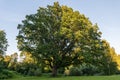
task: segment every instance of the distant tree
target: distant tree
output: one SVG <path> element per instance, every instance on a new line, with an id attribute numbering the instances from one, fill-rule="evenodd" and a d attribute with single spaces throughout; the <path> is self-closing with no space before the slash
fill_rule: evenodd
<path id="1" fill-rule="evenodd" d="M 114 47 L 110 48 L 110 53 L 112 60 L 112 61 L 116 62 L 117 60 L 117 52 L 116 54 L 115 50 Z"/>
<path id="2" fill-rule="evenodd" d="M 3 55 L 4 55 L 8 45 L 7 43 L 6 34 L 3 30 L 0 30 L 0 66 L 3 66 Z"/>
<path id="3" fill-rule="evenodd" d="M 3 66 L 3 57 L 4 56 L 0 55 L 0 72 L 2 72 Z"/>
<path id="4" fill-rule="evenodd" d="M 6 33 L 2 30 L 0 30 L 0 75 L 4 74 L 2 73 L 4 68 L 5 68 L 4 65 L 4 59 L 3 61 L 4 57 L 3 55 L 5 55 L 5 52 L 7 48 L 8 44 L 7 45 Z M 1 80 L 1 75 L 0 78 Z M 7 76 L 6 75 L 6 77 L 7 77 Z"/>
<path id="5" fill-rule="evenodd" d="M 4 57 L 4 67 L 7 68 L 8 68 L 8 66 L 10 63 L 12 58 L 10 57 L 12 56 L 6 55 Z"/>
<path id="6" fill-rule="evenodd" d="M 16 68 L 17 64 L 18 56 L 18 53 L 14 53 L 10 55 L 11 58 L 9 63 L 8 68 L 12 70 L 16 70 L 17 66 Z"/>
<path id="7" fill-rule="evenodd" d="M 0 55 L 6 54 L 5 53 L 5 52 L 7 49 L 8 43 L 6 37 L 6 33 L 2 30 L 0 30 Z"/>
<path id="8" fill-rule="evenodd" d="M 11 57 L 12 58 L 11 61 L 12 62 L 16 63 L 18 58 L 18 52 L 17 54 L 16 52 L 12 54 Z"/>
<path id="9" fill-rule="evenodd" d="M 111 48 L 109 43 L 105 40 L 102 41 L 103 45 L 102 48 L 103 46 L 103 54 L 105 55 L 102 55 L 101 63 L 102 64 L 98 66 L 102 66 L 101 70 L 103 70 L 104 74 L 107 75 L 115 74 L 118 69 L 117 70 L 117 65 L 116 58 L 117 54 L 115 52 L 114 48 Z"/>
<path id="10" fill-rule="evenodd" d="M 119 72 L 120 70 L 120 54 L 118 54 L 117 57 L 116 61 L 118 66 L 117 65 Z"/>
<path id="11" fill-rule="evenodd" d="M 48 5 L 47 8 L 39 8 L 36 14 L 27 15 L 25 20 L 24 20 L 21 22 L 23 23 L 18 25 L 19 33 L 17 37 L 18 43 L 18 47 L 20 51 L 26 51 L 31 53 L 33 57 L 34 55 L 39 62 L 40 63 L 45 63 L 47 60 L 47 63 L 46 64 L 50 66 L 52 70 L 52 75 L 55 76 L 57 75 L 57 71 L 59 68 L 66 67 L 72 64 L 75 65 L 80 64 L 84 57 L 87 61 L 85 62 L 93 60 L 93 55 L 99 56 L 100 55 L 100 51 L 96 51 L 99 50 L 101 47 L 101 33 L 97 25 L 92 25 L 88 18 L 87 18 L 82 14 L 81 14 L 77 11 L 73 11 L 73 9 L 66 6 L 61 6 L 57 3 L 59 2 L 55 2 L 53 6 Z"/>

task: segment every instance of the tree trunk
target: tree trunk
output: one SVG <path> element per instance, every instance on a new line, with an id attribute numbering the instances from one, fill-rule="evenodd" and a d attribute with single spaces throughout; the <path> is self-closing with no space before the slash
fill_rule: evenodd
<path id="1" fill-rule="evenodd" d="M 57 76 L 57 67 L 55 66 L 53 66 L 52 71 L 52 76 L 55 77 Z"/>

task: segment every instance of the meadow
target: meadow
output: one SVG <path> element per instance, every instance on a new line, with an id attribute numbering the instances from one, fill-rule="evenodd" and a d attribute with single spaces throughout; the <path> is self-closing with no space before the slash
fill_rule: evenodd
<path id="1" fill-rule="evenodd" d="M 57 77 L 55 78 L 46 76 L 36 77 L 25 77 L 21 76 L 10 79 L 5 79 L 8 80 L 120 80 L 120 75 L 114 75 L 112 76 L 71 76 Z"/>

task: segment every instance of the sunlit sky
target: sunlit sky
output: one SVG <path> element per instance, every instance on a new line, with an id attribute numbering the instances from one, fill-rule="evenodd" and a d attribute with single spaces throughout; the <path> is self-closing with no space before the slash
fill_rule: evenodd
<path id="1" fill-rule="evenodd" d="M 0 0 L 0 29 L 4 30 L 6 32 L 9 45 L 9 46 L 6 53 L 9 54 L 11 54 L 15 52 L 19 52 L 17 48 L 17 44 L 16 37 L 18 34 L 17 25 L 23 20 L 24 20 L 26 15 L 37 13 L 36 12 L 39 7 L 46 7 L 48 4 L 51 5 L 53 4 L 53 2 L 57 1 L 61 4 L 59 5 L 66 5 L 73 8 L 74 10 L 78 10 L 80 13 L 85 14 L 86 17 L 90 17 L 89 18 L 94 24 L 97 23 L 100 29 L 100 30 L 103 34 L 102 33 L 102 38 L 107 40 L 110 44 L 110 45 L 116 49 L 116 52 L 120 54 L 120 19 L 120 0 L 85 0 Z"/>

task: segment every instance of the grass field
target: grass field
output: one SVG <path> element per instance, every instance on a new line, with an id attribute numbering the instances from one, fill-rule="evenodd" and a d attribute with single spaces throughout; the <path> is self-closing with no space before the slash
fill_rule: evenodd
<path id="1" fill-rule="evenodd" d="M 39 77 L 24 77 L 20 76 L 15 78 L 9 79 L 6 80 L 120 80 L 120 75 L 115 75 L 113 76 L 73 76 L 69 77 L 71 76 L 65 77 L 60 77 L 54 78 L 45 76 Z"/>

